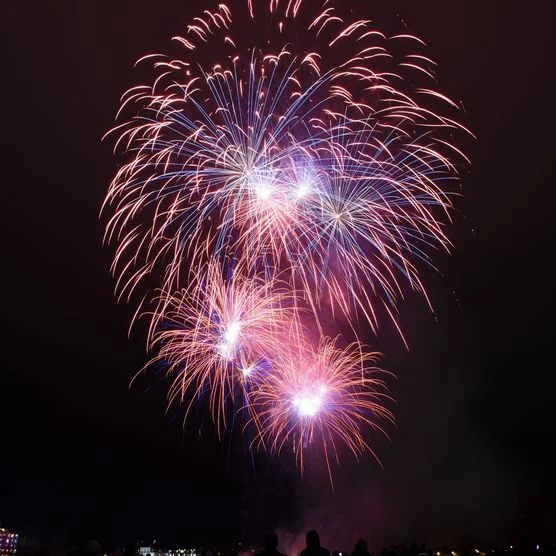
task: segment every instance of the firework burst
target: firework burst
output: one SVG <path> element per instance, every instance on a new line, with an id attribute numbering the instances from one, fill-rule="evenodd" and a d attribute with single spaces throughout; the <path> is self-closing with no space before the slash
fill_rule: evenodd
<path id="1" fill-rule="evenodd" d="M 156 323 L 151 349 L 158 348 L 158 352 L 149 365 L 163 362 L 172 381 L 169 398 L 171 403 L 187 404 L 187 412 L 193 403 L 208 394 L 212 412 L 219 431 L 226 426 L 226 401 L 235 397 L 240 380 L 253 373 L 261 357 L 275 354 L 281 348 L 276 338 L 283 337 L 286 331 L 294 330 L 297 313 L 291 293 L 273 280 L 264 279 L 260 277 L 245 278 L 232 270 L 225 278 L 219 265 L 211 264 L 201 271 L 195 283 L 188 289 L 173 295 L 164 295 L 160 304 L 163 312 L 153 316 Z"/>
<path id="2" fill-rule="evenodd" d="M 295 346 L 286 357 L 277 359 L 271 372 L 266 373 L 249 393 L 248 406 L 257 435 L 253 443 L 270 451 L 279 453 L 286 447 L 292 447 L 302 471 L 304 464 L 304 454 L 309 446 L 314 445 L 316 450 L 324 455 L 329 469 L 331 460 L 338 460 L 339 445 L 343 444 L 357 456 L 371 449 L 365 438 L 365 430 L 369 427 L 384 433 L 378 422 L 384 419 L 392 420 L 392 415 L 384 406 L 385 393 L 384 372 L 375 366 L 380 354 L 366 351 L 360 343 L 353 343 L 341 350 L 336 342 L 324 337 L 316 349 L 295 342 Z"/>
<path id="3" fill-rule="evenodd" d="M 356 456 L 369 449 L 363 432 L 391 414 L 381 406 L 383 384 L 371 365 L 377 354 L 364 352 L 358 340 L 342 350 L 339 342 L 325 339 L 338 333 L 329 329 L 338 312 L 356 337 L 361 318 L 368 322 L 377 334 L 384 309 L 397 328 L 397 305 L 408 290 L 427 295 L 420 274 L 420 264 L 431 264 L 431 250 L 451 248 L 445 227 L 449 222 L 459 163 L 468 161 L 453 140 L 464 129 L 457 121 L 458 105 L 433 88 L 435 63 L 424 53 L 424 42 L 407 34 L 387 36 L 365 19 L 345 18 L 329 0 L 320 4 L 301 0 L 271 0 L 265 4 L 248 0 L 204 10 L 175 40 L 175 55 L 148 54 L 137 63 L 153 65 L 153 82 L 132 88 L 124 94 L 113 135 L 124 161 L 111 183 L 102 210 L 107 213 L 106 240 L 117 245 L 113 265 L 117 295 L 130 299 L 137 290 L 144 292 L 137 312 L 150 315 L 148 343 L 154 354 L 151 364 L 164 363 L 171 378 L 170 400 L 188 408 L 206 395 L 220 433 L 226 428 L 228 407 L 240 392 L 256 436 L 255 445 L 277 452 L 290 445 L 303 466 L 303 448 L 318 441 L 328 459 L 337 456 L 337 443 L 344 443 Z"/>

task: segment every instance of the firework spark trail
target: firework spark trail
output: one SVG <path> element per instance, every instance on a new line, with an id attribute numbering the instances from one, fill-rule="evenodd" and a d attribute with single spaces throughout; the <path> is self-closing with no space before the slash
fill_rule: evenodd
<path id="1" fill-rule="evenodd" d="M 337 454 L 336 441 L 344 441 L 356 455 L 369 448 L 363 437 L 364 426 L 376 427 L 376 419 L 392 416 L 380 406 L 380 381 L 368 378 L 363 364 L 374 361 L 375 354 L 364 354 L 358 342 L 341 351 L 340 342 L 327 340 L 330 315 L 341 314 L 355 336 L 362 317 L 377 333 L 381 314 L 387 314 L 398 329 L 397 306 L 408 290 L 427 295 L 419 270 L 421 263 L 431 265 L 431 250 L 451 248 L 447 232 L 459 165 L 468 161 L 452 138 L 466 129 L 457 122 L 458 105 L 433 88 L 435 63 L 423 53 L 424 42 L 408 34 L 387 37 L 367 20 L 344 19 L 329 0 L 315 11 L 315 3 L 301 0 L 272 0 L 266 4 L 245 0 L 203 11 L 176 40 L 177 56 L 151 54 L 137 62 L 153 64 L 153 84 L 135 86 L 123 95 L 118 117 L 124 120 L 111 131 L 125 160 L 110 185 L 102 210 L 109 215 L 105 238 L 117 246 L 113 264 L 118 296 L 130 299 L 138 289 L 145 292 L 137 312 L 151 315 L 147 344 L 156 352 L 151 363 L 164 363 L 173 381 L 168 398 L 189 408 L 206 393 L 219 432 L 226 428 L 226 403 L 236 395 L 238 380 L 260 445 L 276 451 L 286 442 L 293 447 L 302 465 L 302 448 L 318 436 L 328 454 Z M 293 417 L 290 392 L 308 380 L 307 367 L 313 368 L 331 397 L 325 411 Z"/>

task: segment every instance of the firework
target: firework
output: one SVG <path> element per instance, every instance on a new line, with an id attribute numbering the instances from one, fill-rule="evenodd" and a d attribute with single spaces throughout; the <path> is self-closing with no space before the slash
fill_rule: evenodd
<path id="1" fill-rule="evenodd" d="M 136 312 L 150 315 L 148 345 L 154 353 L 151 365 L 164 364 L 171 379 L 170 401 L 184 404 L 188 411 L 206 396 L 219 431 L 226 429 L 228 408 L 244 407 L 256 436 L 255 445 L 276 453 L 290 445 L 303 467 L 303 451 L 310 443 L 322 446 L 328 462 L 338 456 L 337 443 L 344 443 L 356 456 L 369 449 L 363 432 L 391 414 L 381 406 L 383 384 L 372 365 L 377 354 L 365 352 L 359 340 L 342 350 L 332 327 L 342 321 L 356 337 L 362 318 L 378 333 L 382 313 L 397 326 L 397 305 L 408 290 L 427 296 L 420 274 L 421 263 L 431 265 L 431 250 L 451 248 L 445 227 L 449 222 L 459 163 L 469 162 L 453 140 L 464 129 L 457 121 L 458 105 L 432 87 L 435 63 L 424 53 L 424 42 L 405 33 L 388 37 L 368 21 L 343 17 L 329 0 L 319 3 L 298 0 L 271 0 L 265 5 L 248 0 L 204 10 L 175 40 L 175 55 L 148 54 L 137 63 L 153 65 L 153 81 L 125 92 L 113 134 L 124 161 L 110 186 L 102 209 L 109 214 L 105 239 L 117 245 L 112 269 L 117 278 L 116 294 L 130 299 L 137 290 L 144 292 Z"/>
<path id="2" fill-rule="evenodd" d="M 232 8 L 221 4 L 215 12 L 208 11 L 187 28 L 186 38 L 175 37 L 182 48 L 183 60 L 155 54 L 142 60 L 154 62 L 156 76 L 153 85 L 133 87 L 122 99 L 122 114 L 131 110 L 133 117 L 116 128 L 118 145 L 130 155 L 112 182 L 105 204 L 112 208 L 106 237 L 118 243 L 114 264 L 120 295 L 129 294 L 152 273 L 165 290 L 181 289 L 198 266 L 213 257 L 223 261 L 233 253 L 250 272 L 278 272 L 290 267 L 292 280 L 301 277 L 312 305 L 317 308 L 322 297 L 328 297 L 348 315 L 352 305 L 361 306 L 375 327 L 373 300 L 361 295 L 369 283 L 375 298 L 394 306 L 400 290 L 399 277 L 408 278 L 411 287 L 422 290 L 412 259 L 427 259 L 421 248 L 426 244 L 449 245 L 433 209 L 436 205 L 444 215 L 451 204 L 442 187 L 457 174 L 446 152 L 452 151 L 447 135 L 461 127 L 451 119 L 438 115 L 419 100 L 433 98 L 455 108 L 449 99 L 429 89 L 411 86 L 401 76 L 409 71 L 425 78 L 432 74 L 433 61 L 413 50 L 399 59 L 390 53 L 391 43 L 406 42 L 413 47 L 421 44 L 407 35 L 387 38 L 365 21 L 343 22 L 328 3 L 318 12 L 301 2 L 271 3 L 260 13 L 240 2 Z M 256 42 L 258 16 L 276 27 Z M 293 51 L 300 28 L 304 30 L 305 40 L 313 49 Z M 246 18 L 252 20 L 253 39 L 244 30 Z M 329 265 L 331 260 L 342 258 L 342 263 Z M 347 295 L 341 282 L 347 276 Z"/>
<path id="3" fill-rule="evenodd" d="M 415 263 L 420 262 L 431 264 L 428 252 L 432 248 L 449 249 L 450 245 L 442 223 L 438 219 L 439 210 L 449 220 L 450 198 L 440 185 L 449 181 L 453 166 L 449 159 L 425 144 L 427 133 L 409 143 L 398 128 L 390 129 L 386 138 L 378 129 L 376 119 L 358 123 L 358 128 L 351 122 L 350 132 L 330 130 L 332 138 L 320 146 L 313 159 L 318 168 L 326 168 L 326 177 L 313 185 L 311 202 L 305 202 L 298 220 L 297 255 L 291 259 L 292 276 L 297 277 L 314 308 L 323 300 L 350 316 L 354 310 L 362 312 L 376 332 L 378 325 L 376 306 L 380 302 L 395 321 L 395 309 L 407 286 L 427 296 Z"/>
<path id="4" fill-rule="evenodd" d="M 365 429 L 369 427 L 383 432 L 378 423 L 385 418 L 392 421 L 392 414 L 384 407 L 385 383 L 380 377 L 383 373 L 375 364 L 380 354 L 365 351 L 359 343 L 352 344 L 341 350 L 335 341 L 324 338 L 316 350 L 296 343 L 296 347 L 285 357 L 277 360 L 271 372 L 265 374 L 256 387 L 250 391 L 248 407 L 251 413 L 251 422 L 258 431 L 254 443 L 270 451 L 280 453 L 285 446 L 293 448 L 302 471 L 305 451 L 312 445 L 325 456 L 329 470 L 331 459 L 338 459 L 339 444 L 344 444 L 357 456 L 371 449 L 365 439 Z"/>
<path id="5" fill-rule="evenodd" d="M 172 381 L 169 397 L 171 403 L 177 402 L 188 406 L 187 412 L 193 403 L 204 395 L 208 395 L 212 412 L 219 429 L 226 426 L 226 400 L 233 400 L 237 390 L 236 386 L 255 371 L 258 361 L 263 357 L 273 356 L 281 348 L 277 339 L 296 328 L 295 320 L 297 313 L 292 295 L 275 281 L 270 281 L 260 277 L 245 278 L 232 270 L 225 278 L 219 265 L 211 264 L 202 270 L 196 282 L 189 288 L 171 296 L 163 295 L 162 314 L 153 316 L 160 321 L 153 336 L 152 348 L 158 348 L 158 352 L 149 365 L 163 362 Z"/>

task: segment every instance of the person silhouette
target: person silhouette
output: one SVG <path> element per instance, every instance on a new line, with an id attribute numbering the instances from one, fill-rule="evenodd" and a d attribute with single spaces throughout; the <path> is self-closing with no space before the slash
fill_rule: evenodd
<path id="1" fill-rule="evenodd" d="M 371 555 L 368 550 L 367 542 L 365 539 L 361 538 L 356 542 L 355 547 L 351 554 L 351 556 L 371 556 Z"/>
<path id="2" fill-rule="evenodd" d="M 325 548 L 320 546 L 320 538 L 318 532 L 314 530 L 312 530 L 306 533 L 306 548 L 301 551 L 300 556 L 330 556 L 329 550 Z"/>
<path id="3" fill-rule="evenodd" d="M 270 532 L 264 535 L 264 550 L 255 556 L 287 556 L 282 554 L 277 550 L 278 544 L 278 538 L 275 532 Z"/>

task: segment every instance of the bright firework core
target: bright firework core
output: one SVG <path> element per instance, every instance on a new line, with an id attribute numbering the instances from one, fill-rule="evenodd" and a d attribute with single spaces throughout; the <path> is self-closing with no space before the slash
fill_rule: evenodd
<path id="1" fill-rule="evenodd" d="M 252 372 L 256 366 L 253 364 L 250 365 L 241 367 L 241 372 L 243 373 L 244 377 L 248 377 Z"/>
<path id="2" fill-rule="evenodd" d="M 260 200 L 268 200 L 271 195 L 272 191 L 272 187 L 267 183 L 262 183 L 256 187 L 256 191 L 257 197 Z"/>
<path id="3" fill-rule="evenodd" d="M 220 338 L 217 348 L 218 353 L 225 359 L 230 359 L 234 358 L 236 345 L 241 329 L 241 323 L 238 321 L 232 321 L 225 329 Z"/>
<path id="4" fill-rule="evenodd" d="M 325 391 L 325 387 L 322 387 L 316 392 L 311 393 L 305 392 L 296 396 L 293 400 L 293 405 L 295 406 L 300 417 L 314 417 L 319 412 L 322 407 L 323 401 L 323 395 Z"/>
<path id="5" fill-rule="evenodd" d="M 310 191 L 310 184 L 306 182 L 300 182 L 297 187 L 296 194 L 297 198 L 302 198 L 306 196 Z"/>
<path id="6" fill-rule="evenodd" d="M 255 169 L 246 173 L 246 178 L 248 187 L 255 195 L 258 200 L 265 201 L 269 199 L 273 193 L 276 174 L 273 171 L 264 169 Z"/>

